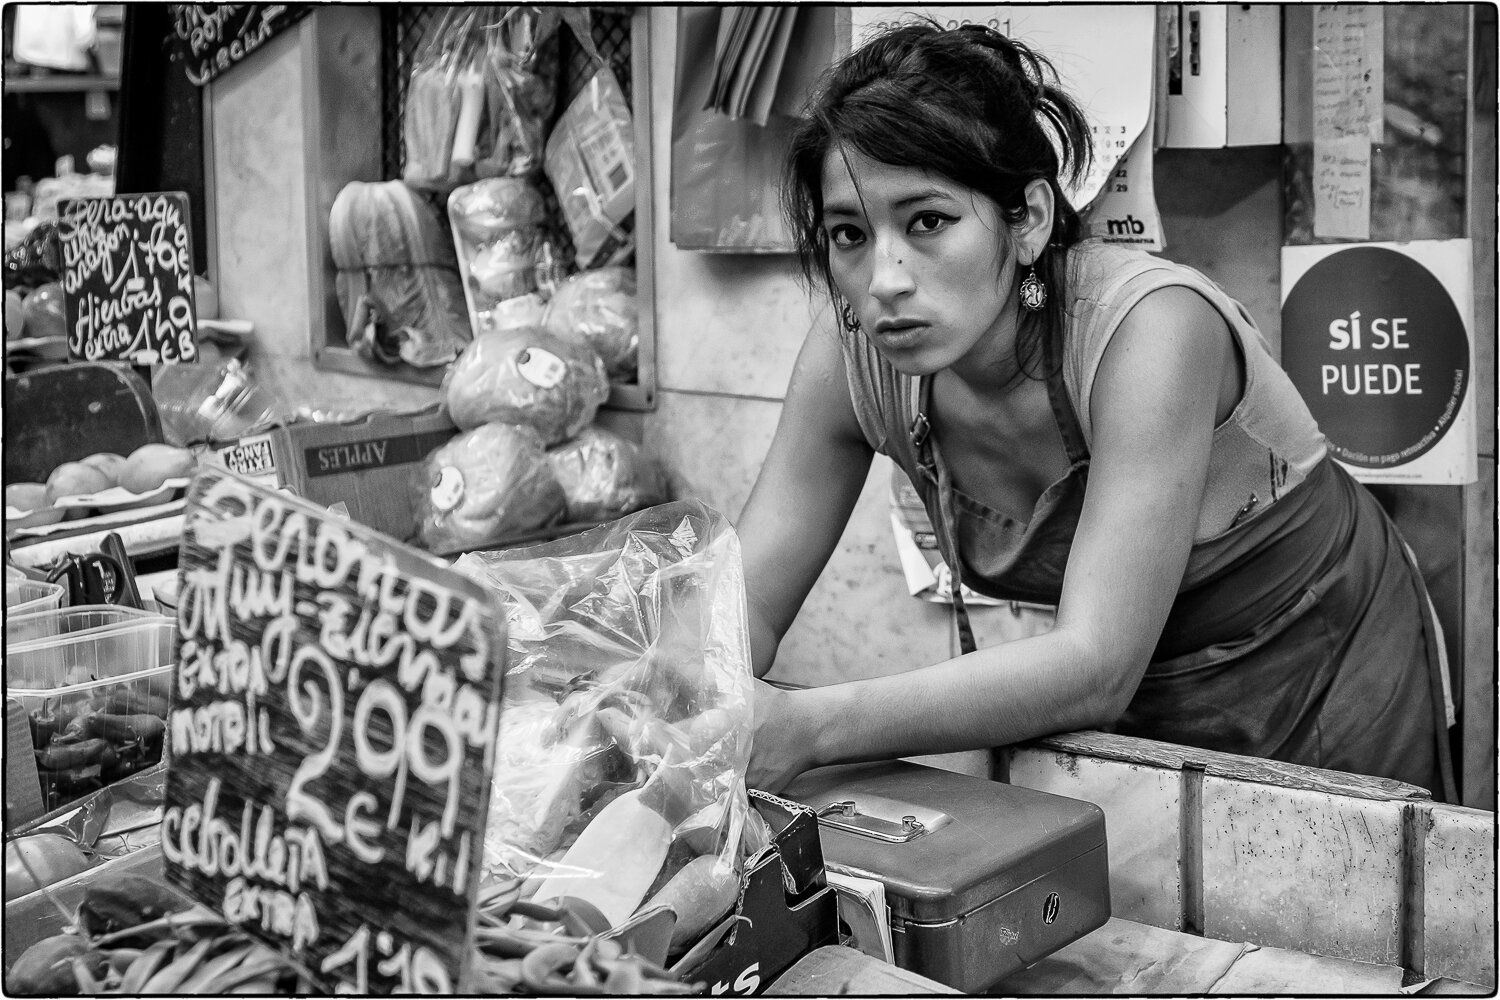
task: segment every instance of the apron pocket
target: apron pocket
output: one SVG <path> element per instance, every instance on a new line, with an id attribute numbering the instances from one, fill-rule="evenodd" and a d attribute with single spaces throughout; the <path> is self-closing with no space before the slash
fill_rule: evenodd
<path id="1" fill-rule="evenodd" d="M 1226 643 L 1215 644 L 1179 656 L 1151 662 L 1143 679 L 1147 681 L 1184 677 L 1208 670 L 1218 670 L 1230 662 L 1250 655 L 1285 632 L 1320 603 L 1322 595 L 1315 589 L 1309 588 L 1289 607 L 1255 628 L 1249 636 Z"/>

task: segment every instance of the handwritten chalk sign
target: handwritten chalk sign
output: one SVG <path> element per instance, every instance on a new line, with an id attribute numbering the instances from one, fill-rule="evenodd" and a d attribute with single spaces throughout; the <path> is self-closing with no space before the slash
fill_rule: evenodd
<path id="1" fill-rule="evenodd" d="M 179 557 L 178 656 L 169 726 L 171 753 L 161 838 L 169 879 L 197 900 L 298 960 L 329 989 L 362 993 L 466 993 L 474 906 L 493 766 L 505 645 L 498 602 L 478 584 L 375 531 L 221 469 L 205 467 L 191 485 Z"/>
<path id="2" fill-rule="evenodd" d="M 173 29 L 171 39 L 175 58 L 183 63 L 187 77 L 195 86 L 202 86 L 227 71 L 264 45 L 270 38 L 299 20 L 311 10 L 309 4 L 171 4 Z"/>
<path id="3" fill-rule="evenodd" d="M 62 285 L 69 357 L 88 361 L 125 360 L 140 364 L 191 362 L 198 358 L 189 208 L 186 194 L 173 192 L 62 200 L 59 204 L 58 232 L 62 258 Z"/>

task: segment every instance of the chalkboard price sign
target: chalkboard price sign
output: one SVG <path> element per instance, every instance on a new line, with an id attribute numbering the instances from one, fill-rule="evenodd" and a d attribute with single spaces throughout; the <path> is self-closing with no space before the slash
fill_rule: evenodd
<path id="1" fill-rule="evenodd" d="M 171 753 L 161 838 L 169 879 L 196 899 L 297 960 L 328 989 L 366 994 L 467 992 L 469 955 L 496 739 L 505 645 L 498 602 L 478 584 L 377 532 L 222 469 L 200 471 L 190 490 L 179 558 L 178 655 L 170 720 Z"/>
<path id="2" fill-rule="evenodd" d="M 181 192 L 61 200 L 59 204 L 58 232 L 62 258 L 62 284 L 69 357 L 90 361 L 124 360 L 139 364 L 190 362 L 197 359 L 194 283 L 188 198 Z"/>
<path id="3" fill-rule="evenodd" d="M 309 4 L 172 4 L 173 32 L 171 38 L 176 58 L 183 62 L 188 80 L 197 86 L 202 86 L 243 60 L 276 34 L 299 20 L 310 11 Z"/>

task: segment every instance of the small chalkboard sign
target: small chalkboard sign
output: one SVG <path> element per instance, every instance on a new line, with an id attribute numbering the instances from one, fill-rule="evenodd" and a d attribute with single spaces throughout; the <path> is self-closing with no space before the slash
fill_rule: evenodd
<path id="1" fill-rule="evenodd" d="M 170 37 L 175 58 L 183 63 L 187 77 L 195 86 L 202 86 L 222 74 L 261 47 L 274 35 L 295 23 L 311 10 L 310 4 L 171 4 L 173 31 Z"/>
<path id="2" fill-rule="evenodd" d="M 468 992 L 471 939 L 496 741 L 505 646 L 499 602 L 480 585 L 381 534 L 222 469 L 205 468 L 190 488 L 179 556 L 178 657 L 169 725 L 170 755 L 162 836 L 168 879 L 202 903 L 293 957 L 321 981 L 318 988 L 363 994 Z"/>
<path id="3" fill-rule="evenodd" d="M 189 204 L 185 193 L 171 192 L 60 200 L 58 230 L 62 261 L 62 285 L 69 357 L 91 361 L 125 360 L 137 364 L 192 362 L 198 359 Z"/>

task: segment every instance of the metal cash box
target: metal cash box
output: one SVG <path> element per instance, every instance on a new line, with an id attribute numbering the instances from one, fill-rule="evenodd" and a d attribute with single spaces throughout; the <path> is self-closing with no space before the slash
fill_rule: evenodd
<path id="1" fill-rule="evenodd" d="M 784 794 L 818 811 L 825 862 L 884 883 L 896 965 L 967 992 L 980 992 L 1104 924 L 1111 914 L 1104 812 L 1093 803 L 908 762 L 890 762 L 823 767 L 803 774 Z"/>

